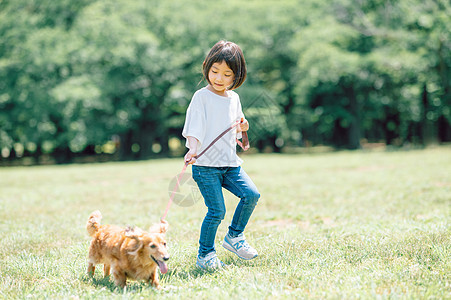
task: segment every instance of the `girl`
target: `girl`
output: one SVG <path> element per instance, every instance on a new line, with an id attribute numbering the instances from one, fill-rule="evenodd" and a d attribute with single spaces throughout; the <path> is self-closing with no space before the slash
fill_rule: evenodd
<path id="1" fill-rule="evenodd" d="M 182 134 L 187 140 L 185 145 L 190 149 L 185 156 L 185 162 L 193 164 L 192 168 L 193 178 L 196 182 L 201 192 L 208 210 L 201 227 L 197 266 L 203 269 L 214 269 L 224 267 L 223 263 L 217 257 L 214 244 L 217 228 L 224 218 L 226 211 L 222 190 L 222 186 L 240 198 L 227 234 L 224 239 L 223 247 L 246 260 L 252 259 L 257 256 L 258 252 L 246 242 L 243 232 L 260 196 L 256 186 L 240 166 L 243 161 L 236 155 L 236 139 L 241 137 L 241 132 L 249 130 L 249 124 L 245 119 L 238 94 L 233 91 L 243 83 L 246 77 L 246 67 L 243 53 L 239 46 L 234 43 L 225 41 L 219 41 L 211 49 L 203 63 L 203 73 L 208 85 L 195 93 L 188 108 L 184 128 Z M 195 157 L 226 129 L 241 120 L 236 130 L 231 130 L 220 139 L 203 155 L 197 159 Z"/>

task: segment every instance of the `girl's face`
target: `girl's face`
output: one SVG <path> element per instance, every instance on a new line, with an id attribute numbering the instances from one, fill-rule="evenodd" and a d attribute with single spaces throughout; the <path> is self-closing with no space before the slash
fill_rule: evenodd
<path id="1" fill-rule="evenodd" d="M 215 93 L 222 96 L 226 95 L 226 91 L 233 83 L 235 77 L 233 71 L 230 69 L 225 61 L 221 61 L 223 62 L 218 62 L 214 63 L 210 69 L 208 74 L 208 78 L 210 82 L 210 90 Z"/>

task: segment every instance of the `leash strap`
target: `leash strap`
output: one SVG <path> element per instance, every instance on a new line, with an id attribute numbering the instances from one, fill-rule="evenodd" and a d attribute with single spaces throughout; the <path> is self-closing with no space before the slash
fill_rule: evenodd
<path id="1" fill-rule="evenodd" d="M 242 138 L 243 142 L 239 141 L 238 139 L 236 140 L 238 145 L 245 151 L 249 149 L 250 145 L 249 147 L 249 142 L 247 132 L 242 132 Z"/>
<path id="2" fill-rule="evenodd" d="M 176 184 L 172 192 L 171 193 L 170 198 L 164 213 L 161 219 L 161 220 L 165 220 L 170 207 L 171 207 L 173 200 L 177 190 L 181 185 L 180 184 L 180 180 L 184 174 L 189 164 L 190 163 L 186 162 L 185 163 L 181 172 L 176 178 L 177 183 Z M 239 124 L 241 123 L 241 121 L 237 121 L 225 130 L 208 145 L 201 153 L 193 158 L 197 159 L 201 156 L 209 149 L 228 132 L 234 128 Z M 243 138 L 243 143 L 242 143 L 237 140 L 237 142 L 243 150 L 247 150 L 249 148 L 249 144 L 246 132 L 242 132 Z"/>
<path id="3" fill-rule="evenodd" d="M 168 203 L 164 213 L 161 219 L 161 220 L 165 220 L 170 207 L 171 207 L 175 194 L 177 190 L 180 185 L 180 179 L 184 174 L 187 168 L 188 164 L 186 163 L 185 163 L 181 172 L 178 176 L 177 174 L 176 181 L 177 181 L 175 186 L 171 194 L 170 199 Z"/>
<path id="4" fill-rule="evenodd" d="M 240 121 L 238 121 L 236 122 L 224 131 L 213 140 L 201 153 L 194 157 L 196 159 L 197 159 L 201 156 L 209 149 L 220 139 L 228 132 L 238 125 L 239 123 L 240 125 Z"/>

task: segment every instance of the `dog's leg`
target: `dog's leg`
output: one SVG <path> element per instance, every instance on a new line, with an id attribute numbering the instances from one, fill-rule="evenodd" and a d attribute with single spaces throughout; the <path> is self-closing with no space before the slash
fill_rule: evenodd
<path id="1" fill-rule="evenodd" d="M 116 285 L 122 287 L 120 288 L 124 288 L 126 284 L 126 277 L 125 272 L 116 270 L 113 267 L 113 271 L 112 273 L 114 280 L 114 281 Z"/>
<path id="2" fill-rule="evenodd" d="M 89 263 L 88 266 L 87 272 L 89 276 L 93 277 L 95 272 L 95 265 L 93 263 Z"/>
<path id="3" fill-rule="evenodd" d="M 158 271 L 156 270 L 150 275 L 149 282 L 149 283 L 153 285 L 156 289 L 160 289 L 161 288 L 159 284 L 159 280 Z"/>
<path id="4" fill-rule="evenodd" d="M 104 277 L 108 277 L 110 274 L 110 265 L 108 263 L 104 263 Z"/>

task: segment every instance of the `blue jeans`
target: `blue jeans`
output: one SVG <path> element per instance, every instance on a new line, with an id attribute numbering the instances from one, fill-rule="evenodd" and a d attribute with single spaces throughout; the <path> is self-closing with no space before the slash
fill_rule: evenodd
<path id="1" fill-rule="evenodd" d="M 222 186 L 241 199 L 236 208 L 229 230 L 230 236 L 235 237 L 243 232 L 254 209 L 260 196 L 257 188 L 250 178 L 241 167 L 211 167 L 197 166 L 193 165 L 192 170 L 193 174 L 193 178 L 196 182 L 201 192 L 208 210 L 202 224 L 199 243 L 200 245 L 198 255 L 203 257 L 209 253 L 215 251 L 214 243 L 217 230 L 218 227 L 225 216 L 226 211 L 222 189 Z"/>

